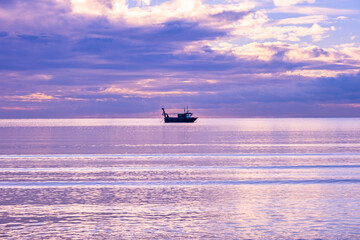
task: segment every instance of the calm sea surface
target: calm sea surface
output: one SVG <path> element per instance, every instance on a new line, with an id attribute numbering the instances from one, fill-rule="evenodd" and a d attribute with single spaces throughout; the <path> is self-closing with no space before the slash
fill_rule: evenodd
<path id="1" fill-rule="evenodd" d="M 0 238 L 15 239 L 360 239 L 360 119 L 200 119 L 194 124 L 164 123 L 159 119 L 62 119 L 30 120 L 0 120 Z"/>

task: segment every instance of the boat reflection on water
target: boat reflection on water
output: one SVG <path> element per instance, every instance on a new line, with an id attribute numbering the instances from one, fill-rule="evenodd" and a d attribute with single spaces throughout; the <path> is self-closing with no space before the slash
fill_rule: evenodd
<path id="1" fill-rule="evenodd" d="M 189 122 L 191 123 L 196 121 L 197 117 L 192 117 L 193 113 L 191 113 L 187 106 L 187 108 L 186 112 L 184 107 L 184 113 L 179 113 L 178 112 L 177 117 L 170 117 L 168 113 L 166 113 L 164 108 L 162 108 L 164 118 L 164 122 L 167 123 L 184 122 Z"/>

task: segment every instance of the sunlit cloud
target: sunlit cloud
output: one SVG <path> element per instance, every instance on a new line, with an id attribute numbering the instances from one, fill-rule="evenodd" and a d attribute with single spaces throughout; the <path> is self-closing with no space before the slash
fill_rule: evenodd
<path id="1" fill-rule="evenodd" d="M 50 80 L 54 77 L 52 75 L 44 74 L 37 74 L 33 76 L 35 79 L 46 80 Z"/>
<path id="2" fill-rule="evenodd" d="M 341 74 L 356 74 L 360 71 L 358 70 L 353 69 L 343 70 L 324 70 L 326 69 L 320 70 L 315 69 L 312 69 L 308 70 L 299 70 L 287 71 L 283 74 L 285 75 L 292 76 L 297 76 L 313 78 L 326 77 L 336 77 Z"/>
<path id="3" fill-rule="evenodd" d="M 86 99 L 82 98 L 76 98 L 66 97 L 63 99 L 70 101 L 86 101 Z"/>
<path id="4" fill-rule="evenodd" d="M 104 89 L 103 89 L 98 93 L 109 94 L 115 94 L 125 96 L 132 96 L 132 95 L 144 97 L 151 97 L 162 96 L 191 95 L 195 95 L 199 93 L 196 91 L 185 91 L 180 89 L 176 90 L 166 91 L 156 91 L 146 90 L 148 91 L 127 88 L 113 87 L 109 87 Z"/>
<path id="5" fill-rule="evenodd" d="M 34 111 L 43 109 L 45 108 L 39 107 L 8 107 L 0 106 L 1 111 L 2 110 L 11 111 Z"/>
<path id="6" fill-rule="evenodd" d="M 261 27 L 249 28 L 248 31 L 240 30 L 236 31 L 235 33 L 241 36 L 245 36 L 253 40 L 264 40 L 273 39 L 283 41 L 287 41 L 296 42 L 301 40 L 299 38 L 309 36 L 315 41 L 319 41 L 323 39 L 325 33 L 327 33 L 331 28 L 324 28 L 317 24 L 313 24 L 311 27 L 289 26 L 279 27 L 275 26 Z"/>
<path id="7" fill-rule="evenodd" d="M 288 6 L 295 5 L 301 3 L 315 3 L 316 0 L 273 0 L 275 6 Z"/>
<path id="8" fill-rule="evenodd" d="M 233 11 L 235 12 L 248 11 L 254 7 L 255 5 L 249 1 L 244 1 L 232 3 L 211 5 L 203 3 L 201 0 L 176 0 L 166 1 L 160 4 L 154 5 L 150 5 L 150 0 L 142 1 L 137 1 L 137 7 L 129 7 L 129 1 L 125 0 L 114 0 L 106 2 L 97 0 L 60 0 L 68 3 L 73 13 L 90 16 L 102 16 L 107 18 L 114 23 L 118 22 L 133 25 L 149 25 L 160 24 L 168 21 L 172 21 L 182 19 L 189 21 L 205 20 L 210 21 L 208 17 L 225 12 Z"/>
<path id="9" fill-rule="evenodd" d="M 347 105 L 355 108 L 360 108 L 360 103 L 356 103 L 358 104 L 349 104 Z"/>
<path id="10" fill-rule="evenodd" d="M 311 16 L 305 16 L 293 18 L 287 18 L 276 21 L 276 24 L 279 25 L 291 25 L 308 24 L 312 24 L 310 25 L 317 23 L 324 22 L 328 20 L 328 17 L 324 15 L 315 15 Z"/>
<path id="11" fill-rule="evenodd" d="M 21 96 L 5 96 L 1 98 L 6 99 L 7 99 L 11 101 L 15 101 L 32 102 L 39 102 L 53 100 L 58 99 L 58 98 L 53 96 L 47 95 L 43 93 L 37 92 L 39 93 L 35 93 Z"/>
<path id="12" fill-rule="evenodd" d="M 348 15 L 359 14 L 360 12 L 359 10 L 355 9 L 351 9 L 331 8 L 324 7 L 306 6 L 289 6 L 283 7 L 279 7 L 269 10 L 270 13 L 291 13 L 295 14 L 312 15 Z"/>
<path id="13" fill-rule="evenodd" d="M 360 108 L 360 103 L 348 104 L 350 103 L 328 103 L 324 104 L 318 104 L 320 105 L 328 107 L 345 107 L 356 108 Z"/>
<path id="14" fill-rule="evenodd" d="M 346 61 L 347 60 L 354 60 L 358 62 L 355 62 L 356 66 L 360 67 L 359 63 L 360 61 L 360 44 L 351 43 L 349 44 L 342 44 L 337 46 L 337 48 L 339 48 L 341 52 L 345 54 L 341 59 L 342 60 Z"/>

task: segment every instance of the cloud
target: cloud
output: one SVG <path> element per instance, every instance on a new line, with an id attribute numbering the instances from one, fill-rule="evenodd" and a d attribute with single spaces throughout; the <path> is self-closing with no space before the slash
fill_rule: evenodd
<path id="1" fill-rule="evenodd" d="M 50 80 L 54 77 L 52 75 L 46 74 L 37 74 L 33 76 L 35 79 L 45 80 L 48 81 L 46 80 Z"/>
<path id="2" fill-rule="evenodd" d="M 176 0 L 166 1 L 160 4 L 149 6 L 150 1 L 137 1 L 140 3 L 135 7 L 129 7 L 128 1 L 124 0 L 101 1 L 97 0 L 61 0 L 62 2 L 70 7 L 72 13 L 86 16 L 101 17 L 105 17 L 115 24 L 118 23 L 126 24 L 134 26 L 145 25 L 155 25 L 170 21 L 176 21 L 181 19 L 185 19 L 188 21 L 195 21 L 207 19 L 207 21 L 209 16 L 224 16 L 226 19 L 229 14 L 233 17 L 235 12 L 240 12 L 247 11 L 254 7 L 254 4 L 248 2 L 244 2 L 229 4 L 219 4 L 213 5 L 205 4 L 200 0 L 189 0 L 185 1 L 181 0 Z"/>
<path id="3" fill-rule="evenodd" d="M 266 13 L 262 11 L 258 11 L 249 14 L 239 21 L 232 24 L 231 34 L 237 37 L 244 37 L 248 38 L 252 40 L 267 40 L 271 39 L 283 41 L 288 41 L 295 42 L 299 41 L 303 38 L 309 36 L 315 41 L 319 41 L 323 39 L 326 33 L 327 33 L 332 29 L 330 28 L 323 27 L 316 22 L 325 21 L 326 17 L 324 16 L 316 16 L 296 18 L 279 20 L 280 21 L 272 21 L 268 17 Z M 312 20 L 311 26 L 296 26 L 298 25 L 302 25 L 306 23 L 310 23 Z"/>
<path id="4" fill-rule="evenodd" d="M 6 99 L 11 101 L 15 101 L 32 102 L 40 102 L 45 101 L 59 99 L 56 97 L 47 95 L 43 93 L 41 93 L 37 92 L 39 93 L 28 94 L 30 95 L 16 96 L 4 96 L 0 98 Z"/>
<path id="5" fill-rule="evenodd" d="M 289 6 L 298 4 L 303 3 L 315 3 L 316 0 L 273 0 L 275 6 Z"/>
<path id="6" fill-rule="evenodd" d="M 358 104 L 347 104 L 348 106 L 356 108 L 360 108 L 360 103 Z"/>
<path id="7" fill-rule="evenodd" d="M 289 81 L 289 77 L 286 81 L 280 81 L 275 84 L 266 84 L 266 83 L 256 86 L 246 86 L 236 85 L 224 92 L 213 96 L 214 97 L 208 96 L 208 99 L 216 98 L 215 102 L 222 104 L 240 103 L 244 105 L 249 103 L 259 103 L 263 104 L 268 103 L 281 103 L 286 104 L 297 103 L 299 104 L 306 103 L 310 105 L 333 104 L 346 104 L 347 106 L 356 107 L 360 100 L 360 73 L 353 75 L 339 75 L 338 77 L 332 78 L 323 77 L 310 80 Z"/>
<path id="8" fill-rule="evenodd" d="M 303 45 L 286 43 L 281 41 L 271 42 L 257 42 L 241 45 L 235 43 L 218 41 L 216 42 L 209 42 L 203 43 L 211 50 L 211 54 L 216 54 L 216 53 L 230 56 L 234 56 L 240 61 L 244 60 L 252 63 L 255 67 L 259 66 L 254 62 L 259 61 L 269 62 L 270 65 L 274 61 L 277 65 L 279 61 L 287 64 L 288 68 L 291 64 L 299 68 L 296 70 L 310 70 L 312 69 L 326 71 L 337 71 L 340 73 L 349 73 L 348 70 L 357 71 L 360 63 L 359 58 L 359 49 L 354 45 L 344 45 L 337 48 L 324 48 L 314 45 L 307 44 Z M 201 44 L 185 49 L 185 53 L 194 52 L 208 54 L 201 50 L 203 47 Z M 281 69 L 286 72 L 293 69 Z M 229 59 L 229 61 L 234 61 L 234 59 Z"/>
<path id="9" fill-rule="evenodd" d="M 164 96 L 168 95 L 172 96 L 177 95 L 195 95 L 199 93 L 195 91 L 184 91 L 180 89 L 176 90 L 169 91 L 139 90 L 135 89 L 125 88 L 116 87 L 112 86 L 101 90 L 100 91 L 99 93 L 115 95 L 130 96 L 134 95 L 146 98 L 151 97 Z"/>
<path id="10" fill-rule="evenodd" d="M 310 25 L 317 23 L 324 22 L 328 20 L 328 17 L 324 15 L 314 15 L 312 16 L 305 16 L 293 18 L 286 18 L 276 21 L 276 25 L 293 25 L 308 24 L 312 24 Z"/>
<path id="11" fill-rule="evenodd" d="M 360 101 L 360 73 L 352 75 L 340 75 L 336 77 L 330 78 L 320 78 L 311 81 L 305 85 L 307 92 L 313 93 L 315 92 L 314 96 L 318 98 L 322 98 L 323 101 L 345 101 L 354 100 L 358 102 Z"/>
<path id="12" fill-rule="evenodd" d="M 305 6 L 281 6 L 267 11 L 270 13 L 290 13 L 294 14 L 313 15 L 348 15 L 359 14 L 359 10 L 355 9 L 351 9 L 331 8 L 323 7 L 309 6 L 311 7 Z"/>
<path id="13" fill-rule="evenodd" d="M 43 108 L 39 107 L 1 107 L 0 105 L 0 110 L 13 111 L 29 111 L 40 110 Z"/>

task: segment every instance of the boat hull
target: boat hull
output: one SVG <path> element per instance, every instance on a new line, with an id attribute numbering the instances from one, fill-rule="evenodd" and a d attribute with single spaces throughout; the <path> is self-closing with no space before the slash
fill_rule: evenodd
<path id="1" fill-rule="evenodd" d="M 189 123 L 195 122 L 197 118 L 193 117 L 189 118 L 181 118 L 169 117 L 165 117 L 164 120 L 165 123 L 176 123 L 187 122 L 185 123 L 191 122 Z"/>

